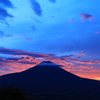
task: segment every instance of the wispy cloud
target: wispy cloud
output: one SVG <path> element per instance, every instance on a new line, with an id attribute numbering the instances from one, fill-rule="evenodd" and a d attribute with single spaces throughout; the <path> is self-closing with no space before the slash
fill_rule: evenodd
<path id="1" fill-rule="evenodd" d="M 8 25 L 7 21 L 6 20 L 7 17 L 12 18 L 13 18 L 13 15 L 9 14 L 6 8 L 13 8 L 13 4 L 8 0 L 0 0 L 0 6 L 1 4 L 0 11 L 0 23 L 7 24 Z"/>
<path id="2" fill-rule="evenodd" d="M 27 35 L 22 34 L 18 34 L 22 37 L 20 38 L 23 38 L 29 42 L 32 42 L 36 40 L 33 38 L 27 38 Z M 31 28 L 30 26 L 29 28 Z"/>
<path id="3" fill-rule="evenodd" d="M 33 42 L 35 39 L 24 38 L 29 42 Z"/>
<path id="4" fill-rule="evenodd" d="M 35 0 L 29 0 L 31 4 L 32 9 L 35 13 L 36 15 L 41 16 L 42 16 L 42 10 L 40 4 Z"/>
<path id="5" fill-rule="evenodd" d="M 13 35 L 7 34 L 4 32 L 0 30 L 0 38 L 2 38 L 7 37 L 5 38 L 13 37 Z"/>
<path id="6" fill-rule="evenodd" d="M 39 3 L 35 0 L 29 0 L 31 4 L 31 7 L 35 14 L 39 16 L 42 16 L 42 11 L 43 11 Z M 51 3 L 55 3 L 57 1 L 55 0 L 47 0 L 51 2 Z M 38 22 L 38 21 L 37 20 L 37 22 Z"/>
<path id="7" fill-rule="evenodd" d="M 7 10 L 0 7 L 0 17 L 1 23 L 6 23 L 7 25 L 6 19 L 7 17 L 12 18 L 13 18 L 13 16 L 7 12 Z"/>
<path id="8" fill-rule="evenodd" d="M 13 8 L 13 6 L 12 2 L 11 2 L 8 0 L 0 0 L 0 2 L 2 5 L 2 6 L 6 7 Z"/>
<path id="9" fill-rule="evenodd" d="M 36 22 L 41 24 L 41 23 L 37 18 L 33 17 L 31 17 L 32 20 L 36 21 Z"/>
<path id="10" fill-rule="evenodd" d="M 75 53 L 73 54 L 79 55 L 86 56 L 85 52 L 84 51 L 80 51 L 80 53 Z"/>
<path id="11" fill-rule="evenodd" d="M 33 25 L 28 28 L 30 28 L 34 31 L 36 31 L 36 27 Z"/>
<path id="12" fill-rule="evenodd" d="M 48 57 L 50 55 L 36 53 L 26 52 L 28 51 L 17 50 L 7 49 L 3 48 L 5 49 L 1 48 L 0 51 L 1 54 L 16 55 L 23 55 L 35 57 Z"/>

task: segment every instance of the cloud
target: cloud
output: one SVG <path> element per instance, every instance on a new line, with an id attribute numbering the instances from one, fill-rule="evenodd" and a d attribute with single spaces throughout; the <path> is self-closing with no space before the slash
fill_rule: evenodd
<path id="1" fill-rule="evenodd" d="M 80 53 L 75 53 L 73 54 L 79 55 L 86 56 L 85 52 L 84 51 L 80 51 Z"/>
<path id="2" fill-rule="evenodd" d="M 0 73 L 1 71 L 0 75 L 2 75 L 10 73 L 19 72 L 23 71 L 27 69 L 35 66 L 43 61 L 51 61 L 56 64 L 60 65 L 64 65 L 60 67 L 67 71 L 74 73 L 76 73 L 76 74 L 81 76 L 81 75 L 77 73 L 81 72 L 83 73 L 87 72 L 91 73 L 96 72 L 100 72 L 100 68 L 97 66 L 100 66 L 100 61 L 98 60 L 81 60 L 80 58 L 84 57 L 85 56 L 78 57 L 75 53 L 75 55 L 57 56 L 55 54 L 51 55 L 53 54 L 50 54 L 46 55 L 48 54 L 34 53 L 28 52 L 20 50 L 16 50 L 1 48 L 0 51 L 1 54 L 9 55 L 13 55 L 12 56 L 11 58 L 2 58 L 1 56 L 0 61 Z M 79 53 L 84 53 L 84 51 L 82 51 Z"/>
<path id="3" fill-rule="evenodd" d="M 40 4 L 35 0 L 29 0 L 31 4 L 32 9 L 35 13 L 36 15 L 41 16 L 42 16 L 42 12 L 43 10 L 41 8 Z M 51 3 L 55 3 L 57 1 L 55 0 L 47 0 L 51 2 Z M 40 22 L 38 20 L 35 21 Z"/>
<path id="4" fill-rule="evenodd" d="M 10 58 L 4 59 L 6 58 L 0 58 L 0 63 L 1 69 L 0 67 L 1 71 L 2 69 L 6 69 L 7 66 L 7 69 L 12 69 L 10 68 L 14 69 L 11 71 L 15 71 L 15 68 L 17 68 L 19 72 L 19 68 L 21 72 L 23 70 L 24 70 L 28 68 L 30 68 L 38 64 L 42 61 L 43 61 L 43 59 L 39 60 L 34 58 L 35 57 L 29 57 L 31 56 L 27 57 L 15 58 Z M 77 71 L 88 72 L 86 71 L 90 72 L 93 71 L 91 72 L 95 72 L 98 70 L 94 69 L 96 68 L 91 65 L 93 64 L 89 65 L 84 65 L 84 63 L 79 65 L 76 65 L 74 61 L 74 64 L 73 61 L 68 60 L 66 61 L 67 60 L 62 60 L 58 57 L 54 58 L 50 57 L 52 58 L 51 61 L 55 63 L 56 64 L 63 65 L 63 67 L 62 68 L 69 71 L 70 70 L 71 71 L 75 71 L 73 72 Z M 50 58 L 48 57 L 48 58 L 44 60 L 50 60 Z M 95 62 L 97 62 L 96 60 Z M 99 69 L 98 71 L 100 71 Z"/>
<path id="5" fill-rule="evenodd" d="M 36 18 L 31 17 L 32 20 L 36 21 L 36 22 L 41 24 L 41 22 Z"/>
<path id="6" fill-rule="evenodd" d="M 36 28 L 33 24 L 31 27 L 33 31 L 36 31 Z"/>
<path id="7" fill-rule="evenodd" d="M 35 39 L 24 38 L 29 42 L 33 42 Z"/>
<path id="8" fill-rule="evenodd" d="M 37 53 L 33 53 L 25 51 L 19 50 L 15 50 L 2 48 L 0 50 L 1 55 L 2 54 L 15 55 L 21 55 L 35 57 L 50 57 L 50 55 L 42 54 Z"/>
<path id="9" fill-rule="evenodd" d="M 30 28 L 34 31 L 36 31 L 36 27 L 33 25 L 28 28 Z"/>
<path id="10" fill-rule="evenodd" d="M 12 18 L 13 18 L 13 16 L 7 12 L 7 10 L 0 7 L 0 23 L 7 24 L 8 24 L 6 20 L 7 17 Z"/>
<path id="11" fill-rule="evenodd" d="M 0 58 L 0 75 L 2 75 L 10 73 L 20 72 L 32 67 L 33 67 L 40 63 L 42 61 L 39 61 L 34 58 L 29 56 L 30 57 L 13 58 Z"/>
<path id="12" fill-rule="evenodd" d="M 83 19 L 88 19 L 92 17 L 92 15 L 84 13 L 81 14 Z"/>
<path id="13" fill-rule="evenodd" d="M 15 58 L 9 58 L 5 59 L 6 62 L 15 63 L 28 64 L 37 64 L 36 61 L 37 60 L 33 57 L 27 56 L 28 57 Z M 1 58 L 1 60 L 2 60 L 2 59 Z"/>
<path id="14" fill-rule="evenodd" d="M 100 60 L 90 61 L 92 60 L 81 60 L 73 59 L 69 59 L 69 61 L 71 61 L 75 63 L 82 64 L 92 65 L 95 64 L 100 64 Z"/>
<path id="15" fill-rule="evenodd" d="M 0 30 L 0 38 L 2 38 L 7 37 L 5 38 L 13 37 L 13 35 L 7 34 L 4 32 Z"/>
<path id="16" fill-rule="evenodd" d="M 55 0 L 47 0 L 51 2 L 51 3 L 55 3 L 57 1 Z"/>
<path id="17" fill-rule="evenodd" d="M 12 2 L 11 2 L 8 0 L 0 0 L 0 5 L 1 3 L 4 7 L 13 8 L 13 6 Z"/>
<path id="18" fill-rule="evenodd" d="M 36 15 L 41 16 L 42 16 L 42 10 L 40 4 L 35 0 L 29 0 L 31 4 L 31 6 Z"/>
<path id="19" fill-rule="evenodd" d="M 4 9 L 0 7 L 0 19 L 5 19 L 7 17 L 13 18 L 13 16 L 8 13 L 7 10 Z"/>
<path id="20" fill-rule="evenodd" d="M 21 58 L 10 58 L 4 59 L 6 58 L 0 58 L 0 75 L 8 74 L 9 73 L 20 72 L 32 67 L 33 67 L 38 63 L 40 62 L 36 61 L 29 61 L 30 59 L 26 57 L 27 58 L 23 57 Z"/>
<path id="21" fill-rule="evenodd" d="M 22 37 L 20 38 L 23 38 L 29 42 L 32 42 L 36 40 L 32 38 L 27 38 L 27 36 L 23 34 L 18 34 Z M 31 28 L 31 27 L 30 26 L 30 28 Z"/>
<path id="22" fill-rule="evenodd" d="M 92 21 L 93 17 L 92 15 L 84 13 L 81 14 L 82 18 L 83 19 L 90 19 L 88 20 Z M 83 21 L 83 22 L 84 22 L 85 21 Z"/>
<path id="23" fill-rule="evenodd" d="M 8 0 L 0 0 L 0 6 L 1 4 L 0 11 L 0 23 L 7 24 L 8 25 L 7 21 L 6 20 L 7 17 L 12 18 L 13 18 L 13 15 L 9 14 L 6 8 L 13 8 L 13 4 Z"/>

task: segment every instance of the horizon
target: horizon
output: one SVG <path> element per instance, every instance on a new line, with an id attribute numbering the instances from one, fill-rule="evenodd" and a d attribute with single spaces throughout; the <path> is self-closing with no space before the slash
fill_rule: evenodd
<path id="1" fill-rule="evenodd" d="M 35 66 L 36 65 L 43 61 L 47 60 L 59 65 L 63 65 L 63 69 L 74 74 L 84 78 L 99 80 L 100 82 L 100 46 L 99 48 L 100 41 L 99 36 L 100 38 L 100 29 L 99 14 L 98 10 L 100 7 L 99 5 L 100 1 L 96 0 L 95 1 L 91 1 L 83 0 L 85 1 L 75 0 L 62 0 L 64 1 L 58 0 L 20 0 L 22 1 L 16 0 L 4 0 L 0 1 L 0 26 L 1 24 L 0 33 L 0 76 L 3 75 L 11 73 L 20 72 L 28 69 Z"/>

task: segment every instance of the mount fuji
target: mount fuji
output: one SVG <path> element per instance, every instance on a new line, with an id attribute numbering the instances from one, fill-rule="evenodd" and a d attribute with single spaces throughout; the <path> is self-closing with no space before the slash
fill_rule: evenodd
<path id="1" fill-rule="evenodd" d="M 89 79 L 82 78 L 71 73 L 66 71 L 59 66 L 60 65 L 55 64 L 50 61 L 43 61 L 43 62 L 36 66 L 22 72 L 10 74 L 5 75 L 1 76 L 0 77 L 0 87 L 4 86 L 2 85 L 8 85 L 6 86 L 12 85 L 16 86 L 16 87 L 24 89 L 26 91 L 46 91 L 44 92 L 49 91 L 99 91 L 100 89 L 100 81 L 93 80 Z"/>

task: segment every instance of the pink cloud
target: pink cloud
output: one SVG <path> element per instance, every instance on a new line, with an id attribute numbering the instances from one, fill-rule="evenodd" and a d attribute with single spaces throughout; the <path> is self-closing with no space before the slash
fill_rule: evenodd
<path id="1" fill-rule="evenodd" d="M 80 51 L 80 53 L 75 53 L 73 54 L 79 55 L 86 56 L 87 54 L 86 55 L 84 51 Z"/>

